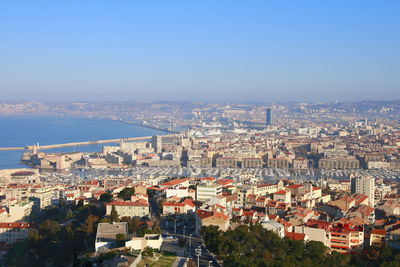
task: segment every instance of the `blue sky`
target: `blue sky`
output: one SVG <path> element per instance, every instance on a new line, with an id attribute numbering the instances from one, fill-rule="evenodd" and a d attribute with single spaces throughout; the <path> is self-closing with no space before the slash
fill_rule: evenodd
<path id="1" fill-rule="evenodd" d="M 67 101 L 76 100 L 120 100 L 143 101 L 161 100 L 242 101 L 309 101 L 381 99 L 400 99 L 400 0 L 371 1 L 367 0 L 263 1 L 206 0 L 198 1 L 153 1 L 149 0 L 137 1 L 72 1 L 29 1 L 5 0 L 0 2 L 0 100 L 17 100 Z"/>

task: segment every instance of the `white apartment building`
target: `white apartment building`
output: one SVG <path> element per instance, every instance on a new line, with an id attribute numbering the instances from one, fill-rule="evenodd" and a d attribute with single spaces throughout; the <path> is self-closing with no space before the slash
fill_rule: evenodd
<path id="1" fill-rule="evenodd" d="M 353 177 L 351 180 L 351 192 L 354 194 L 362 194 L 368 196 L 369 201 L 369 205 L 374 208 L 375 190 L 375 180 L 373 177 L 369 176 L 364 176 L 362 177 Z"/>
<path id="2" fill-rule="evenodd" d="M 197 186 L 196 193 L 196 199 L 200 201 L 207 201 L 211 199 L 211 198 L 222 194 L 222 186 L 218 184 L 216 184 L 204 183 Z"/>
<path id="3" fill-rule="evenodd" d="M 169 198 L 173 196 L 180 197 L 178 198 L 188 197 L 189 195 L 188 187 L 180 187 L 178 188 L 170 188 L 166 189 L 166 198 Z"/>
<path id="4" fill-rule="evenodd" d="M 38 208 L 43 209 L 47 208 L 46 207 L 51 205 L 51 202 L 53 193 L 52 188 L 46 187 L 40 187 L 32 189 L 30 196 L 34 200 L 36 199 L 38 202 Z"/>

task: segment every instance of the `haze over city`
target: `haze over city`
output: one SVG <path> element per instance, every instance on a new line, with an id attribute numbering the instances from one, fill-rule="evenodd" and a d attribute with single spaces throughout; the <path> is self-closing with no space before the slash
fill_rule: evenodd
<path id="1" fill-rule="evenodd" d="M 118 100 L 147 101 L 170 100 L 177 101 L 319 101 L 336 100 L 349 101 L 369 99 L 391 100 L 400 98 L 400 1 L 345 1 L 334 1 L 196 1 L 74 1 L 1 1 L 0 6 L 0 88 L 3 100 L 71 101 L 78 100 Z"/>

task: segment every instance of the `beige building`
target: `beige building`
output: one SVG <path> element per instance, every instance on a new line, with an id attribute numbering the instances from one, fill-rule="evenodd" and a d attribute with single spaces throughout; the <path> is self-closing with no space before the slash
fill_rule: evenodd
<path id="1" fill-rule="evenodd" d="M 281 189 L 283 189 L 283 183 L 281 182 L 277 184 L 264 184 L 255 186 L 255 188 L 253 188 L 253 194 L 257 195 L 258 196 L 263 196 L 275 193 L 276 192 Z"/>
<path id="2" fill-rule="evenodd" d="M 243 158 L 242 161 L 242 168 L 262 168 L 263 166 L 263 160 L 259 158 Z"/>
<path id="3" fill-rule="evenodd" d="M 324 159 L 320 159 L 318 163 L 318 167 L 321 169 L 359 169 L 360 165 L 358 160 L 354 158 L 332 159 L 334 158 L 322 158 Z"/>
<path id="4" fill-rule="evenodd" d="M 216 159 L 216 167 L 221 168 L 237 168 L 238 164 L 237 163 L 237 159 L 235 158 L 221 157 Z"/>
<path id="5" fill-rule="evenodd" d="M 159 234 L 145 234 L 144 237 L 134 237 L 130 240 L 125 242 L 125 246 L 126 248 L 130 248 L 132 250 L 142 250 L 147 247 L 149 247 L 153 249 L 160 249 L 162 244 L 163 240 L 162 236 Z"/>
<path id="6" fill-rule="evenodd" d="M 281 190 L 279 191 L 274 193 L 273 196 L 273 200 L 276 201 L 288 204 L 291 202 L 291 194 L 290 190 Z"/>
<path id="7" fill-rule="evenodd" d="M 112 206 L 114 206 L 117 212 L 119 217 L 142 217 L 148 215 L 149 215 L 149 204 L 142 201 L 130 202 L 132 201 L 114 201 L 106 204 L 106 214 L 109 215 L 111 214 Z"/>
<path id="8" fill-rule="evenodd" d="M 270 168 L 287 169 L 289 168 L 289 161 L 287 159 L 283 158 L 271 158 L 273 159 L 269 159 L 267 163 L 267 167 Z"/>
<path id="9" fill-rule="evenodd" d="M 292 168 L 295 169 L 307 169 L 308 167 L 308 161 L 307 159 L 299 158 L 295 158 L 297 159 L 293 159 L 292 164 Z"/>
<path id="10" fill-rule="evenodd" d="M 194 212 L 196 207 L 194 203 L 190 200 L 188 199 L 184 199 L 186 200 L 180 203 L 172 202 L 165 202 L 162 204 L 163 208 L 163 215 L 174 214 L 185 214 L 190 211 Z"/>
<path id="11" fill-rule="evenodd" d="M 381 246 L 385 244 L 386 238 L 387 233 L 385 229 L 374 229 L 371 231 L 370 238 L 370 246 Z"/>
<path id="12" fill-rule="evenodd" d="M 34 212 L 33 206 L 34 208 L 34 202 L 30 200 L 24 200 L 9 205 L 9 212 L 5 219 L 6 222 L 15 222 L 25 220 Z"/>
<path id="13" fill-rule="evenodd" d="M 196 219 L 196 231 L 199 231 L 201 228 L 201 226 L 218 226 L 220 230 L 224 231 L 228 230 L 229 226 L 229 217 L 223 213 L 214 211 L 197 210 L 196 213 L 197 214 Z"/>
<path id="14" fill-rule="evenodd" d="M 203 168 L 211 168 L 212 166 L 212 158 L 208 157 L 194 157 L 189 161 L 189 165 L 192 167 Z"/>
<path id="15" fill-rule="evenodd" d="M 333 201 L 329 202 L 330 205 L 335 206 L 341 209 L 341 210 L 346 212 L 352 208 L 356 203 L 355 199 L 349 196 L 345 196 L 341 198 Z"/>

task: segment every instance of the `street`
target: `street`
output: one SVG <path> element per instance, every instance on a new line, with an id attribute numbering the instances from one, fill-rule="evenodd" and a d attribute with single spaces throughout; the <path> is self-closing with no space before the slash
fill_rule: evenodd
<path id="1" fill-rule="evenodd" d="M 170 218 L 161 218 L 161 228 L 165 241 L 162 246 L 162 250 L 175 253 L 179 256 L 183 256 L 187 258 L 192 258 L 196 265 L 199 259 L 199 266 L 222 266 L 214 258 L 206 248 L 198 234 L 194 233 L 194 223 L 189 220 L 185 220 L 182 216 L 178 217 Z"/>

